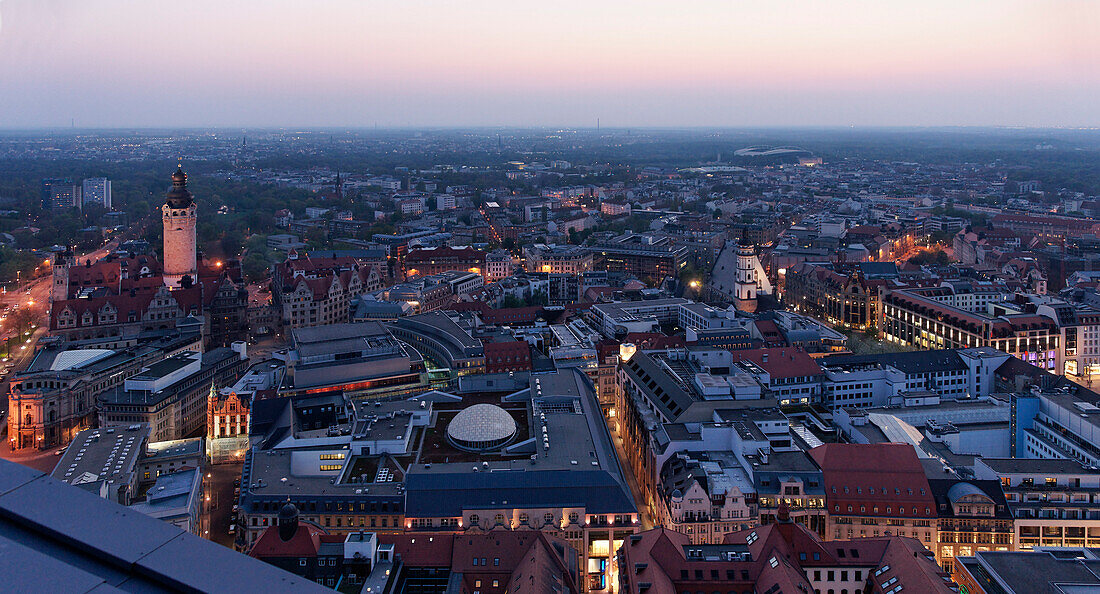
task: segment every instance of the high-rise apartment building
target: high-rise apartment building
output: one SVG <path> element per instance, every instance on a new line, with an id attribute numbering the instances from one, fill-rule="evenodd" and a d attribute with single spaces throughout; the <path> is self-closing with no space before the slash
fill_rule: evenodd
<path id="1" fill-rule="evenodd" d="M 111 181 L 103 176 L 99 178 L 88 178 L 83 180 L 81 202 L 81 207 L 90 204 L 97 204 L 109 210 L 112 206 Z"/>
<path id="2" fill-rule="evenodd" d="M 42 184 L 43 208 L 54 210 L 77 207 L 81 206 L 81 186 L 76 184 L 71 179 L 43 179 Z"/>

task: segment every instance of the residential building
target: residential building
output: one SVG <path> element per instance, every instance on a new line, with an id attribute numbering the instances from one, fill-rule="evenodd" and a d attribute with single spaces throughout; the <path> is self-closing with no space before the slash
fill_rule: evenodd
<path id="1" fill-rule="evenodd" d="M 905 591 L 948 594 L 955 592 L 950 578 L 937 567 L 929 552 L 915 539 L 895 536 L 823 542 L 817 535 L 790 520 L 784 508 L 777 523 L 727 535 L 721 544 L 695 544 L 688 536 L 662 527 L 643 532 L 624 542 L 617 555 L 619 591 L 628 594 L 687 592 L 806 592 L 844 594 L 863 592 L 882 594 Z"/>
<path id="2" fill-rule="evenodd" d="M 90 204 L 96 204 L 108 210 L 112 210 L 112 199 L 111 184 L 110 180 L 104 177 L 98 178 L 88 178 L 83 180 L 81 196 L 81 207 Z"/>

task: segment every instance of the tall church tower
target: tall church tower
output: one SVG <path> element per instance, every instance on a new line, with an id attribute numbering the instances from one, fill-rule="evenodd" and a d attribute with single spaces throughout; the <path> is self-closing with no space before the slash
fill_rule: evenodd
<path id="1" fill-rule="evenodd" d="M 755 257 L 753 246 L 743 239 L 738 247 L 737 267 L 735 285 L 735 306 L 738 310 L 751 313 L 757 309 L 757 296 L 758 284 L 756 276 Z"/>
<path id="2" fill-rule="evenodd" d="M 197 238 L 196 231 L 197 219 L 196 215 L 197 207 L 187 187 L 187 176 L 183 171 L 181 166 L 172 176 L 172 187 L 167 193 L 166 202 L 162 207 L 163 231 L 163 277 L 165 285 L 174 288 L 180 287 L 184 277 L 189 277 L 192 282 L 197 282 Z"/>

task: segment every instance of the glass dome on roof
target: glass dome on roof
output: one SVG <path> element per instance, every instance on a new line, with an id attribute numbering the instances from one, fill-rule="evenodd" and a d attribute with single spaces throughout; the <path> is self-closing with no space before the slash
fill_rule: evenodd
<path id="1" fill-rule="evenodd" d="M 508 412 L 498 406 L 490 404 L 477 404 L 463 410 L 454 417 L 447 427 L 447 437 L 457 447 L 473 450 L 487 450 L 499 447 L 507 443 L 515 436 L 517 428 L 516 422 Z"/>

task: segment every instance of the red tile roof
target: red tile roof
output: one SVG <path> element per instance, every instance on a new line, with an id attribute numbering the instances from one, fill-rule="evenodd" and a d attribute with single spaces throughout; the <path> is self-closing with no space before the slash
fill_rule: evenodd
<path id="1" fill-rule="evenodd" d="M 899 443 L 856 444 L 831 443 L 812 449 L 809 453 L 822 469 L 827 508 L 831 514 L 888 517 L 936 517 L 936 506 L 923 468 L 912 445 Z"/>
<path id="2" fill-rule="evenodd" d="M 743 361 L 751 361 L 769 373 L 772 379 L 813 376 L 822 374 L 822 370 L 815 360 L 806 353 L 796 347 L 784 347 L 780 348 L 764 348 L 733 351 L 735 357 Z"/>
<path id="3" fill-rule="evenodd" d="M 321 540 L 321 536 L 327 534 L 323 529 L 311 523 L 299 521 L 299 525 L 293 537 L 288 541 L 284 541 L 280 538 L 278 526 L 270 526 L 263 531 L 251 550 L 249 555 L 255 558 L 294 557 L 300 558 L 307 557 L 316 557 Z"/>

